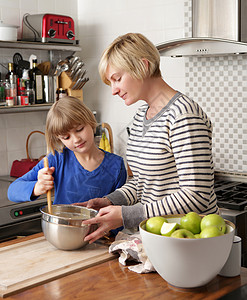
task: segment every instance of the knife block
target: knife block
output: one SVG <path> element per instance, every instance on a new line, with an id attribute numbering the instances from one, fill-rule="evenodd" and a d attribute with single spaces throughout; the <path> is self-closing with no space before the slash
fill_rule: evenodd
<path id="1" fill-rule="evenodd" d="M 62 88 L 67 91 L 68 96 L 71 96 L 79 99 L 83 101 L 83 93 L 82 89 L 78 90 L 73 90 L 72 87 L 73 86 L 75 82 L 72 82 L 72 81 L 70 77 L 67 73 L 68 72 L 62 72 L 58 79 L 58 82 L 59 88 Z"/>

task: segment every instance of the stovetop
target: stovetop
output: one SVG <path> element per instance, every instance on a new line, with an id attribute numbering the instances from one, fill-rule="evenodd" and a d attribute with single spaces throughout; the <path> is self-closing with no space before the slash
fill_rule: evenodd
<path id="1" fill-rule="evenodd" d="M 215 191 L 217 198 L 217 203 L 220 208 L 224 208 L 236 210 L 243 210 L 247 209 L 247 183 L 245 182 L 241 182 L 222 180 L 216 180 L 215 183 Z"/>

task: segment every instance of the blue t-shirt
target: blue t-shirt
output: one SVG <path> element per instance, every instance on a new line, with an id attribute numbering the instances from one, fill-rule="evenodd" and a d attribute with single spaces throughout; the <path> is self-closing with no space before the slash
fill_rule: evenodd
<path id="1" fill-rule="evenodd" d="M 102 197 L 112 192 L 116 189 L 121 187 L 126 181 L 127 176 L 123 158 L 112 153 L 105 152 L 105 156 L 100 166 L 91 172 L 83 168 L 76 158 L 73 152 L 66 147 L 62 153 L 55 152 L 55 155 L 50 154 L 48 155 L 49 167 L 54 166 L 55 170 L 53 174 L 54 180 L 54 185 L 55 197 L 53 204 L 68 204 L 88 201 L 93 198 Z M 33 201 L 39 197 L 31 198 L 34 186 L 37 181 L 38 171 L 44 167 L 43 160 L 42 160 L 30 171 L 21 177 L 17 179 L 9 186 L 8 193 L 9 201 L 18 202 Z"/>

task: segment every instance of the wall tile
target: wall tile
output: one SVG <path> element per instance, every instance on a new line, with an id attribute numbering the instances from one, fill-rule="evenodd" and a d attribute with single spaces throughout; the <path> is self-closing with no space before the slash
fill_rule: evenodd
<path id="1" fill-rule="evenodd" d="M 0 118 L 0 129 L 5 129 L 6 127 L 6 119 L 5 115 L 1 115 Z"/>
<path id="2" fill-rule="evenodd" d="M 29 11 L 33 11 L 38 12 L 38 0 L 20 0 L 20 10 L 22 10 L 26 12 L 27 13 L 29 13 Z M 52 5 L 52 1 L 50 1 L 50 5 Z M 43 0 L 44 2 L 47 0 Z"/>
<path id="3" fill-rule="evenodd" d="M 18 0 L 7 0 L 9 1 L 4 0 L 0 0 L 0 6 L 2 7 L 11 8 L 15 8 L 19 9 L 20 7 L 20 1 Z"/>
<path id="4" fill-rule="evenodd" d="M 1 15 L 3 23 L 11 25 L 20 26 L 19 9 L 20 8 L 12 7 L 11 6 L 11 10 L 9 7 L 3 7 L 5 6 L 1 7 L 1 11 L 2 17 Z"/>
<path id="5" fill-rule="evenodd" d="M 80 0 L 69 0 L 71 1 L 63 0 L 54 0 L 55 4 L 55 9 L 57 14 L 62 14 L 70 16 L 76 16 L 77 18 L 77 2 Z M 39 0 L 41 1 L 43 0 Z"/>
<path id="6" fill-rule="evenodd" d="M 17 114 L 10 114 L 6 115 L 6 123 L 8 131 L 10 129 L 24 128 L 25 126 L 25 119 L 26 115 L 21 113 Z"/>
<path id="7" fill-rule="evenodd" d="M 0 145 L 0 152 L 7 151 L 6 140 L 6 130 L 5 128 L 1 129 L 0 127 L 0 138 L 1 136 Z"/>
<path id="8" fill-rule="evenodd" d="M 55 2 L 57 1 L 43 0 L 38 0 L 37 3 L 37 9 L 39 13 L 56 13 L 56 4 Z"/>
<path id="9" fill-rule="evenodd" d="M 10 170 L 8 166 L 8 155 L 6 151 L 0 151 L 0 158 L 1 156 L 0 163 L 0 176 L 4 175 L 9 174 L 9 170 Z"/>

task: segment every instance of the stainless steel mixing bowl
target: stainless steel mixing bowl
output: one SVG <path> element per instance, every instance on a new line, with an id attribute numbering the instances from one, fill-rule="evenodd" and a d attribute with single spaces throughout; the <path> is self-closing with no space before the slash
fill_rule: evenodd
<path id="1" fill-rule="evenodd" d="M 98 225 L 82 225 L 82 221 L 88 219 L 95 217 L 97 214 L 97 210 L 89 209 L 84 207 L 71 205 L 52 205 L 52 212 L 50 215 L 48 212 L 48 206 L 43 207 L 40 209 L 42 216 L 41 223 L 43 232 L 48 242 L 49 242 L 57 248 L 63 250 L 75 250 L 80 248 L 88 244 L 84 240 L 85 236 L 96 229 Z"/>

